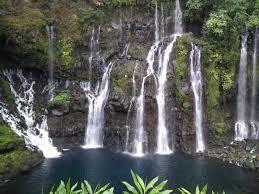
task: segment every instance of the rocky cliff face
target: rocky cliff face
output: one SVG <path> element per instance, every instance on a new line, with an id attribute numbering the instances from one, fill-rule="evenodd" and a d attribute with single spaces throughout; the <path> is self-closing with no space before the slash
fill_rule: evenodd
<path id="1" fill-rule="evenodd" d="M 106 28 L 101 28 L 101 35 L 100 41 L 103 46 L 101 50 L 102 54 L 107 57 L 106 64 L 110 61 L 115 60 L 114 66 L 112 70 L 109 99 L 105 109 L 106 121 L 104 142 L 106 146 L 116 150 L 124 150 L 127 130 L 126 126 L 129 107 L 132 96 L 132 79 L 134 68 L 138 64 L 137 72 L 135 76 L 137 89 L 136 94 L 139 95 L 143 74 L 147 65 L 146 57 L 153 42 L 153 34 L 149 32 L 154 28 L 153 16 L 151 15 L 137 22 L 134 16 L 128 16 L 121 21 L 122 27 L 122 33 L 117 28 L 116 20 L 106 24 Z M 195 130 L 193 126 L 193 103 L 192 92 L 189 79 L 188 54 L 190 47 L 190 41 L 185 41 L 185 37 L 179 39 L 176 48 L 183 47 L 186 53 L 182 58 L 185 72 L 180 76 L 176 75 L 179 71 L 177 68 L 177 60 L 173 59 L 179 56 L 177 49 L 173 54 L 168 69 L 167 83 L 166 88 L 166 121 L 171 141 L 170 144 L 175 144 L 175 149 L 190 153 L 195 152 Z M 79 80 L 69 86 L 71 100 L 68 112 L 63 111 L 60 115 L 55 114 L 57 111 L 50 110 L 49 119 L 50 133 L 53 137 L 83 134 L 86 125 L 87 109 L 87 100 L 79 86 Z M 145 108 L 144 125 L 147 132 L 150 152 L 155 151 L 157 132 L 157 111 L 155 79 L 151 77 L 146 80 L 145 87 Z M 119 39 L 120 33 L 124 34 L 131 33 L 131 41 L 124 41 Z M 129 42 L 129 48 L 126 56 L 123 56 L 124 47 Z M 94 77 L 99 77 L 98 70 L 95 69 Z M 111 45 L 113 53 L 106 46 Z M 78 111 L 71 107 L 76 107 L 82 109 Z M 105 38 L 102 34 L 111 34 Z M 85 77 L 83 80 L 87 79 L 88 73 L 85 73 Z M 91 36 L 87 37 L 90 41 Z M 112 34 L 115 37 L 111 38 Z M 122 45 L 117 47 L 115 45 Z"/>
<path id="2" fill-rule="evenodd" d="M 45 29 L 46 24 L 54 26 L 54 37 L 55 57 L 54 74 L 58 84 L 55 90 L 55 95 L 52 104 L 45 105 L 48 109 L 48 123 L 51 137 L 57 138 L 61 137 L 84 136 L 85 128 L 87 124 L 87 111 L 88 101 L 83 91 L 80 87 L 80 82 L 89 80 L 89 59 L 91 51 L 90 42 L 94 28 L 96 34 L 100 26 L 98 53 L 96 48 L 92 61 L 92 75 L 91 79 L 94 84 L 100 79 L 104 68 L 99 62 L 100 56 L 107 64 L 114 60 L 114 64 L 111 74 L 110 91 L 108 101 L 105 107 L 105 120 L 104 145 L 116 151 L 125 151 L 128 112 L 132 95 L 132 77 L 135 66 L 139 63 L 136 75 L 136 95 L 140 94 L 141 80 L 147 66 L 146 58 L 149 50 L 154 41 L 154 5 L 147 7 L 127 7 L 113 8 L 101 6 L 99 1 L 54 1 L 43 3 L 36 3 L 32 1 L 26 1 L 22 7 L 26 12 L 19 13 L 19 18 L 3 18 L 9 21 L 8 25 L 4 26 L 5 32 L 1 37 L 1 51 L 8 53 L 1 58 L 6 68 L 13 68 L 12 62 L 17 62 L 17 68 L 28 68 L 33 72 L 37 69 L 43 77 L 42 86 L 37 86 L 37 90 L 43 90 L 43 85 L 47 85 L 47 41 Z M 186 33 L 177 40 L 169 63 L 165 96 L 166 100 L 166 122 L 169 130 L 170 144 L 174 144 L 175 149 L 188 153 L 195 153 L 195 148 L 194 103 L 190 80 L 189 57 L 192 41 L 201 46 L 204 81 L 203 85 L 204 91 L 204 125 L 207 148 L 212 150 L 216 147 L 220 149 L 231 142 L 233 135 L 233 124 L 235 117 L 235 96 L 236 86 L 234 81 L 238 59 L 234 60 L 227 72 L 234 76 L 226 77 L 223 70 L 211 64 L 211 54 L 200 36 L 202 31 L 199 24 L 190 23 L 185 28 Z M 151 153 L 156 150 L 157 132 L 157 110 L 155 80 L 151 77 L 146 80 L 144 124 Z M 165 36 L 171 35 L 173 30 L 172 15 L 173 5 L 169 3 L 164 3 L 165 23 Z M 30 23 L 25 21 L 19 26 L 15 26 L 11 20 L 28 18 L 33 14 L 37 18 Z M 33 38 L 25 36 L 29 30 Z M 1 81 L 1 89 L 4 90 L 4 81 Z M 126 53 L 126 45 L 130 46 Z M 229 85 L 225 86 L 225 79 Z M 209 156 L 216 155 L 209 152 Z"/>

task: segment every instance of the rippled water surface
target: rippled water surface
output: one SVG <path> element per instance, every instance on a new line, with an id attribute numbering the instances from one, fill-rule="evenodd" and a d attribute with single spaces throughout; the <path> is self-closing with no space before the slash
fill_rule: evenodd
<path id="1" fill-rule="evenodd" d="M 196 184 L 202 185 L 206 184 L 215 191 L 220 191 L 225 190 L 227 194 L 259 193 L 259 179 L 257 175 L 249 171 L 213 160 L 203 159 L 195 159 L 187 155 L 177 153 L 167 156 L 151 155 L 141 158 L 136 158 L 123 154 L 113 153 L 104 149 L 87 150 L 79 149 L 73 149 L 63 154 L 62 157 L 54 159 L 47 159 L 39 166 L 30 172 L 20 176 L 3 188 L 0 189 L 0 193 L 9 194 L 35 194 L 46 193 L 54 184 L 58 183 L 61 179 L 66 180 L 70 177 L 73 182 L 80 181 L 87 179 L 93 184 L 100 183 L 111 183 L 115 188 L 116 193 L 122 193 L 124 188 L 121 184 L 122 180 L 130 181 L 130 169 L 132 169 L 143 177 L 151 178 L 158 175 L 163 179 L 169 179 L 168 183 L 170 187 L 175 189 L 180 186 L 193 190 Z"/>

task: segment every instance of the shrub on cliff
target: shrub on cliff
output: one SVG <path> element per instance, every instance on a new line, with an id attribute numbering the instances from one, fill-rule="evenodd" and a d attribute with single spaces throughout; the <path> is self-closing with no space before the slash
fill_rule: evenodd
<path id="1" fill-rule="evenodd" d="M 50 109 L 57 109 L 62 111 L 65 112 L 69 109 L 70 99 L 69 95 L 69 91 L 68 90 L 64 90 L 62 91 L 55 96 L 54 97 L 49 103 L 48 106 Z"/>

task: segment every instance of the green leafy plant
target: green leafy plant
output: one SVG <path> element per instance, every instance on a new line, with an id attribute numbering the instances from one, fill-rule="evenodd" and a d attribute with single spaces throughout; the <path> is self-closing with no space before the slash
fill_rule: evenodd
<path id="1" fill-rule="evenodd" d="M 203 194 L 207 194 L 208 193 L 207 190 L 207 185 L 206 185 L 200 190 L 199 186 L 197 186 L 194 193 L 193 194 Z M 179 190 L 181 193 L 182 194 L 191 194 L 192 193 L 184 188 L 179 188 Z M 217 193 L 213 191 L 212 190 L 212 194 L 220 194 L 218 193 Z M 225 194 L 224 190 L 222 194 Z"/>
<path id="2" fill-rule="evenodd" d="M 93 189 L 89 183 L 89 182 L 85 180 L 82 184 L 81 182 L 81 188 L 79 189 L 77 189 L 78 185 L 78 183 L 76 183 L 72 186 L 71 187 L 71 183 L 70 179 L 69 179 L 66 184 L 62 181 L 61 182 L 57 187 L 55 190 L 55 186 L 52 188 L 50 194 L 113 194 L 114 192 L 114 188 L 109 188 L 109 184 L 103 185 L 105 186 L 97 185 L 97 187 Z"/>
<path id="3" fill-rule="evenodd" d="M 153 178 L 148 184 L 145 180 L 145 183 L 142 178 L 136 174 L 131 170 L 131 175 L 133 180 L 134 186 L 130 185 L 129 183 L 124 181 L 122 182 L 126 187 L 128 191 L 125 191 L 122 193 L 127 194 L 131 194 L 129 193 L 136 194 L 169 194 L 173 192 L 173 190 L 163 190 L 166 184 L 167 184 L 167 180 L 157 184 L 159 178 L 157 177 Z"/>
<path id="4" fill-rule="evenodd" d="M 131 174 L 133 182 L 133 185 L 131 185 L 127 182 L 123 181 L 122 183 L 126 186 L 127 190 L 122 193 L 125 194 L 168 194 L 173 193 L 173 190 L 166 190 L 164 189 L 167 183 L 167 180 L 160 182 L 159 181 L 159 177 L 157 177 L 153 178 L 150 182 L 145 181 L 138 175 L 131 170 Z M 71 186 L 71 183 L 69 178 L 66 184 L 62 181 L 61 182 L 57 187 L 53 186 L 50 192 L 50 194 L 114 194 L 114 189 L 113 187 L 109 187 L 109 184 L 103 185 L 105 186 L 97 185 L 97 187 L 93 189 L 90 184 L 85 180 L 82 184 L 81 182 L 81 187 L 78 187 L 78 182 Z M 194 193 L 192 193 L 186 189 L 185 188 L 181 188 L 177 189 L 179 190 L 181 194 L 209 194 L 207 190 L 207 185 L 206 185 L 201 189 L 197 186 Z M 212 193 L 210 194 L 219 194 L 212 191 Z M 225 194 L 224 190 L 222 194 Z"/>
<path id="5" fill-rule="evenodd" d="M 70 101 L 69 92 L 68 90 L 64 90 L 62 91 L 58 94 L 50 101 L 48 105 L 50 109 L 51 108 L 55 108 L 68 109 L 69 107 Z"/>

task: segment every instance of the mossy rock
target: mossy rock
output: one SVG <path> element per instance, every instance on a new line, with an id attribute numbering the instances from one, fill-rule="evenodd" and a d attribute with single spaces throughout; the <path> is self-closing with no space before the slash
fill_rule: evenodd
<path id="1" fill-rule="evenodd" d="M 207 87 L 208 91 L 207 98 L 207 104 L 209 111 L 214 109 L 218 107 L 219 106 L 220 88 L 220 84 L 219 73 L 218 69 L 212 66 L 205 68 L 205 74 L 207 81 Z"/>
<path id="2" fill-rule="evenodd" d="M 12 95 L 8 81 L 7 81 L 2 77 L 0 77 L 0 86 L 2 89 L 2 94 L 5 101 L 9 103 L 14 102 L 14 96 Z"/>
<path id="3" fill-rule="evenodd" d="M 127 96 L 129 96 L 131 95 L 132 79 L 133 71 L 137 61 L 125 60 L 126 59 L 122 60 L 116 64 L 115 64 L 113 69 L 112 72 L 112 83 L 113 87 L 116 87 L 121 89 L 123 93 Z M 136 76 L 136 81 L 138 84 L 139 75 L 139 71 L 138 72 L 135 76 Z M 140 65 L 139 66 L 140 68 Z"/>
<path id="4" fill-rule="evenodd" d="M 148 53 L 148 49 L 142 45 L 138 44 L 134 44 L 130 45 L 128 52 L 128 56 L 129 54 L 133 59 L 144 60 L 146 59 Z"/>
<path id="5" fill-rule="evenodd" d="M 181 90 L 177 90 L 176 93 L 176 101 L 178 105 L 180 105 L 181 110 L 185 112 L 189 112 L 189 108 L 190 109 L 192 104 L 192 100 L 190 96 L 184 91 L 180 89 Z"/>
<path id="6" fill-rule="evenodd" d="M 42 154 L 28 150 L 25 146 L 25 144 L 23 138 L 14 133 L 11 128 L 5 126 L 4 124 L 0 123 L 0 175 L 2 175 L 5 177 L 11 177 L 20 172 L 29 170 L 32 167 L 38 164 L 42 161 Z"/>
<path id="7" fill-rule="evenodd" d="M 42 156 L 40 153 L 27 150 L 25 147 L 20 147 L 10 152 L 4 153 L 5 154 L 0 154 L 0 174 L 5 176 L 7 177 L 11 177 L 19 173 L 20 172 L 27 171 L 38 164 L 42 161 Z"/>
<path id="8" fill-rule="evenodd" d="M 64 90 L 60 92 L 55 96 L 54 97 L 49 103 L 48 105 L 49 109 L 55 109 L 61 112 L 67 112 L 69 111 L 70 99 L 70 94 L 68 90 Z"/>
<path id="9" fill-rule="evenodd" d="M 189 85 L 189 51 L 191 47 L 191 43 L 193 42 L 193 38 L 191 34 L 184 34 L 184 35 L 178 38 L 174 49 L 174 60 L 175 58 L 174 64 L 174 68 L 176 87 L 177 87 L 176 94 L 176 101 L 177 103 L 180 107 L 182 111 L 187 112 L 188 112 L 192 105 L 192 99 L 189 93 L 189 92 L 188 88 L 185 88 L 188 83 Z"/>
<path id="10" fill-rule="evenodd" d="M 174 50 L 174 56 L 175 60 L 174 63 L 175 75 L 176 83 L 177 85 L 181 83 L 183 79 L 184 80 L 188 80 L 188 78 L 189 72 L 188 74 L 189 67 L 188 69 L 189 63 L 189 53 L 191 46 L 191 44 L 194 40 L 191 34 L 187 33 L 188 34 L 185 34 L 179 38 L 177 40 Z"/>
<path id="11" fill-rule="evenodd" d="M 24 146 L 24 142 L 23 138 L 20 137 L 13 132 L 10 128 L 5 126 L 6 125 L 0 124 L 0 153 L 4 153 L 15 149 L 20 146 Z"/>

